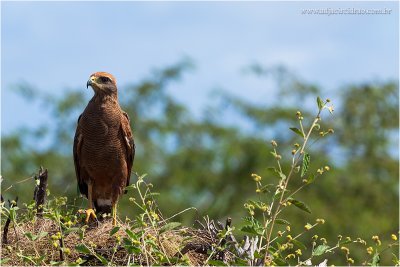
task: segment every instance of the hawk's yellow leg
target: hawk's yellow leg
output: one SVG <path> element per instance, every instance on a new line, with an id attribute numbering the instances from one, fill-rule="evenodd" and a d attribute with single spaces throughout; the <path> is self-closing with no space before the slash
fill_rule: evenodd
<path id="1" fill-rule="evenodd" d="M 97 217 L 93 208 L 92 195 L 92 185 L 89 181 L 88 186 L 88 198 L 89 206 L 87 210 L 85 211 L 86 215 L 85 223 L 88 224 L 90 219 L 93 218 L 93 219 L 97 219 Z"/>
<path id="2" fill-rule="evenodd" d="M 113 203 L 112 208 L 113 225 L 114 226 L 118 225 L 117 224 L 116 213 L 117 215 L 117 203 Z"/>

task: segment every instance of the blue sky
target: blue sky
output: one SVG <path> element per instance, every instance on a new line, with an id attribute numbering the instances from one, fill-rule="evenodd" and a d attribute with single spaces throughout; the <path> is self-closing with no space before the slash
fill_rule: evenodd
<path id="1" fill-rule="evenodd" d="M 255 62 L 268 66 L 282 64 L 306 80 L 322 86 L 328 94 L 346 84 L 379 79 L 397 79 L 398 74 L 399 44 L 399 8 L 396 2 L 234 2 L 1 2 L 1 88 L 2 134 L 11 132 L 21 126 L 34 127 L 38 120 L 45 120 L 49 115 L 41 111 L 39 106 L 30 104 L 11 92 L 10 88 L 24 80 L 41 90 L 59 95 L 68 90 L 84 90 L 89 75 L 96 71 L 107 71 L 115 75 L 120 85 L 141 81 L 153 70 L 176 62 L 186 56 L 192 58 L 196 65 L 196 70 L 186 75 L 183 81 L 170 89 L 177 99 L 187 103 L 195 114 L 200 112 L 209 99 L 210 90 L 220 87 L 246 99 L 257 102 L 268 101 L 272 91 L 263 81 L 243 74 L 243 67 Z M 393 12 L 389 15 L 301 15 L 302 8 L 390 8 Z M 86 90 L 88 98 L 93 94 L 90 90 Z"/>

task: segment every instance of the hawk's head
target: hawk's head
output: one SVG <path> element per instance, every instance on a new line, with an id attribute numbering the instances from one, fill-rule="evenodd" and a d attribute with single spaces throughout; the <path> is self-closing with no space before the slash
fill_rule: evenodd
<path id="1" fill-rule="evenodd" d="M 110 94 L 118 92 L 117 91 L 116 80 L 114 76 L 106 72 L 97 72 L 92 74 L 87 82 L 87 87 L 91 86 L 95 92 Z"/>

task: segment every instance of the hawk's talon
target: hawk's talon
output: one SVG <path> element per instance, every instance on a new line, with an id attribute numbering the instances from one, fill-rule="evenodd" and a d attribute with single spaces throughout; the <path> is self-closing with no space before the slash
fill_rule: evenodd
<path id="1" fill-rule="evenodd" d="M 94 210 L 90 208 L 86 210 L 80 210 L 77 212 L 81 213 L 85 213 L 86 215 L 85 223 L 88 224 L 90 219 L 92 218 L 93 220 L 97 220 L 97 217 Z"/>

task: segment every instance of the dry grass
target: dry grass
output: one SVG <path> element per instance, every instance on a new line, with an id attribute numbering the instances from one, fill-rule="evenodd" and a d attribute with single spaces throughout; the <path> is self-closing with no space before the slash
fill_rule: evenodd
<path id="1" fill-rule="evenodd" d="M 75 263 L 80 258 L 87 261 L 82 265 L 103 265 L 95 256 L 81 254 L 75 248 L 76 245 L 83 243 L 92 251 L 105 258 L 114 265 L 124 265 L 131 264 L 150 265 L 156 262 L 154 251 L 147 243 L 142 241 L 138 246 L 141 250 L 141 254 L 134 256 L 126 251 L 118 240 L 123 240 L 127 235 L 125 230 L 130 228 L 129 224 L 120 223 L 120 229 L 114 235 L 110 236 L 110 231 L 114 228 L 110 220 L 105 220 L 97 225 L 86 228 L 82 241 L 78 232 L 72 232 L 68 234 L 64 234 L 63 241 L 63 261 L 60 257 L 60 241 L 52 239 L 52 235 L 56 235 L 59 229 L 52 219 L 38 218 L 32 222 L 21 223 L 17 226 L 10 225 L 9 231 L 7 237 L 8 241 L 7 244 L 2 243 L 1 248 L 1 259 L 10 259 L 2 265 L 33 265 L 36 263 L 40 265 L 49 265 L 53 262 L 58 262 L 62 264 Z M 143 236 L 153 238 L 158 250 L 161 251 L 166 258 L 166 265 L 173 265 L 173 261 L 168 260 L 175 258 L 181 258 L 180 264 L 185 263 L 191 265 L 203 265 L 208 256 L 188 249 L 182 256 L 181 249 L 191 242 L 198 244 L 206 244 L 210 238 L 198 236 L 199 230 L 186 228 L 182 228 L 166 231 L 161 234 L 156 233 L 157 229 L 149 227 L 145 229 Z M 47 235 L 34 241 L 31 240 L 24 234 L 29 232 L 36 236 L 40 233 L 47 232 Z M 32 261 L 26 258 L 26 256 L 31 257 Z M 40 256 L 45 256 L 41 261 Z M 3 228 L 0 234 L 3 235 Z"/>

